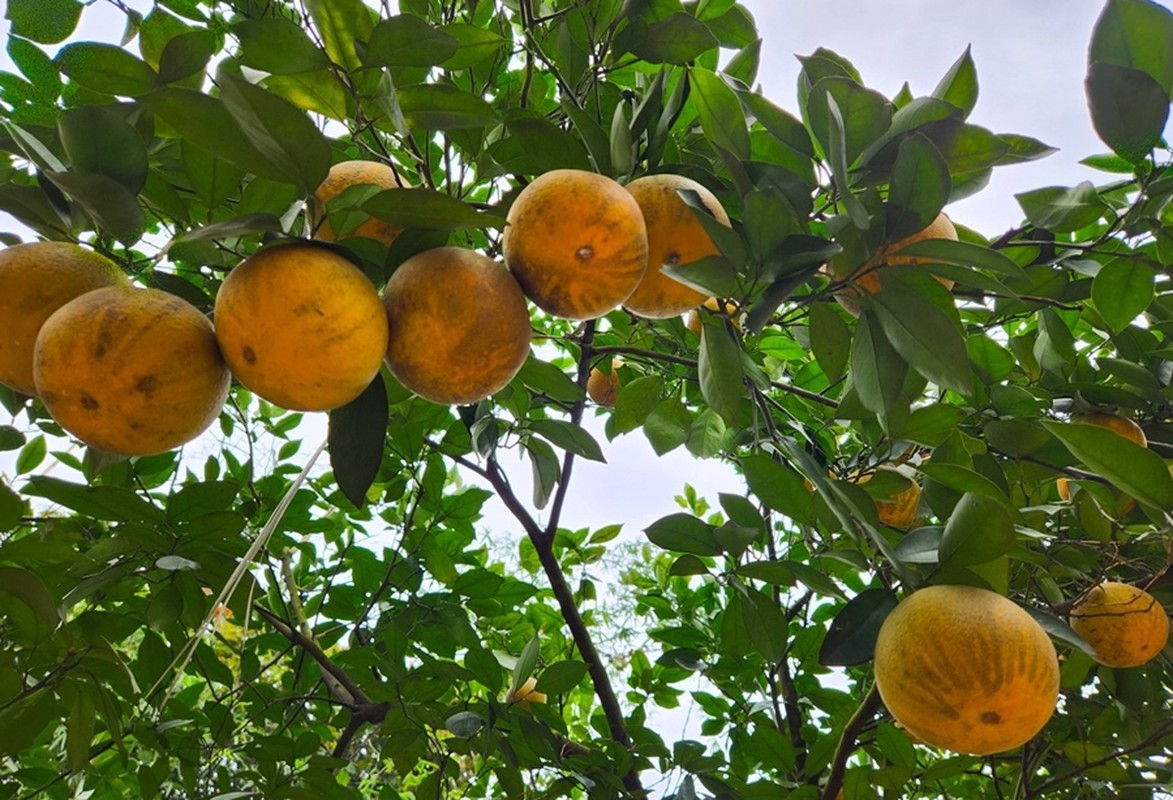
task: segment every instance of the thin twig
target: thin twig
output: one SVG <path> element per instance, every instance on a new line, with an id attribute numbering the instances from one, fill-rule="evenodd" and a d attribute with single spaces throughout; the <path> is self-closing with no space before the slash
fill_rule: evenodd
<path id="1" fill-rule="evenodd" d="M 872 719 L 881 705 L 881 699 L 877 688 L 873 685 L 855 713 L 845 726 L 839 743 L 834 755 L 829 776 L 820 796 L 820 800 L 834 800 L 842 785 L 848 760 L 856 748 L 858 735 Z"/>

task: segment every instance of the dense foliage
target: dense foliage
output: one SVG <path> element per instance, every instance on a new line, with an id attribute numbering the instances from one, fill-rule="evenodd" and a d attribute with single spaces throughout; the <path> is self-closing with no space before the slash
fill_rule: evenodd
<path id="1" fill-rule="evenodd" d="M 0 207 L 43 238 L 83 241 L 116 260 L 137 282 L 179 294 L 207 312 L 223 275 L 268 240 L 306 233 L 305 201 L 335 161 L 356 157 L 391 162 L 415 190 L 350 190 L 328 204 L 332 227 L 343 233 L 371 215 L 406 229 L 390 248 L 358 237 L 338 245 L 379 287 L 410 254 L 448 242 L 498 256 L 505 211 L 521 185 L 552 168 L 583 168 L 625 180 L 661 170 L 689 175 L 716 192 L 735 225 L 710 227 L 722 254 L 670 269 L 682 279 L 736 305 L 733 314 L 703 312 L 700 341 L 681 319 L 648 323 L 619 310 L 582 325 L 532 312 L 536 347 L 518 377 L 487 402 L 452 409 L 415 398 L 386 374 L 352 404 L 325 416 L 285 412 L 235 387 L 215 431 L 174 453 L 126 460 L 72 446 L 38 401 L 3 390 L 5 470 L 0 476 L 0 798 L 528 798 L 629 796 L 814 799 L 887 797 L 1152 798 L 1173 781 L 1170 652 L 1134 670 L 1097 667 L 1064 619 L 1073 601 L 1103 577 L 1147 587 L 1169 608 L 1173 520 L 1173 159 L 1163 137 L 1173 85 L 1173 14 L 1146 0 L 1108 0 L 1090 43 L 1087 89 L 1092 122 L 1111 152 L 1087 159 L 1103 179 L 1021 194 L 1023 225 L 990 242 L 959 224 L 961 240 L 916 244 L 926 263 L 889 272 L 856 319 L 834 301 L 843 277 L 984 185 L 993 169 L 1048 155 L 1045 143 L 966 122 L 978 96 L 975 66 L 964 53 L 929 97 L 885 96 L 867 86 L 846 57 L 822 49 L 803 58 L 796 117 L 753 89 L 763 49 L 748 11 L 731 0 L 401 0 L 397 11 L 352 0 L 158 0 L 147 15 L 99 1 L 83 13 L 126 16 L 124 47 L 74 40 L 79 0 L 8 0 L 9 53 L 20 74 L 0 73 Z M 1018 751 L 980 758 L 914 745 L 878 703 L 869 662 L 878 627 L 899 596 L 929 582 L 986 585 L 1028 608 L 1053 636 L 1063 665 L 1060 707 L 1042 733 Z M 621 524 L 586 530 L 562 513 L 578 459 L 601 459 L 606 448 L 581 423 L 605 413 L 607 437 L 646 436 L 657 453 L 725 460 L 744 477 L 745 492 L 707 499 L 685 490 L 680 510 L 621 540 Z M 912 482 L 923 485 L 918 526 L 907 532 L 882 525 L 874 505 Z M 599 413 L 584 398 L 587 375 L 622 356 L 617 404 Z M 1095 408 L 1138 421 L 1148 449 L 1071 417 Z M 517 521 L 488 539 L 479 520 L 495 492 Z M 531 674 L 549 702 L 506 702 Z M 533 495 L 516 493 L 518 455 L 532 467 Z M 683 738 L 685 706 L 700 730 Z"/>

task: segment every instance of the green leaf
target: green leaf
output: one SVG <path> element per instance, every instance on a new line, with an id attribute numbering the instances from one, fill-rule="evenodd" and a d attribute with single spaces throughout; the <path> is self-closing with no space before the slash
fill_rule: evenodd
<path id="1" fill-rule="evenodd" d="M 670 397 L 660 401 L 647 416 L 643 424 L 644 433 L 655 453 L 661 456 L 684 444 L 687 440 L 692 420 L 687 406 L 678 398 Z"/>
<path id="2" fill-rule="evenodd" d="M 864 87 L 849 78 L 832 76 L 820 79 L 811 89 L 805 113 L 810 129 L 828 156 L 840 147 L 839 136 L 832 128 L 832 118 L 837 116 L 837 123 L 842 131 L 842 157 L 845 167 L 850 167 L 865 150 L 888 131 L 893 119 L 893 112 L 889 101 L 879 93 Z"/>
<path id="3" fill-rule="evenodd" d="M 1106 215 L 1111 214 L 1110 209 L 1090 182 L 1085 181 L 1072 188 L 1058 187 L 1047 187 L 1015 195 L 1028 220 L 1036 226 L 1057 233 L 1071 233 L 1093 224 Z"/>
<path id="4" fill-rule="evenodd" d="M 146 226 L 146 217 L 134 194 L 122 184 L 104 175 L 46 171 L 45 175 L 50 181 L 80 204 L 100 228 L 126 245 L 134 244 L 141 238 Z"/>
<path id="5" fill-rule="evenodd" d="M 44 460 L 47 454 L 47 445 L 44 435 L 38 435 L 29 441 L 21 450 L 15 462 L 16 474 L 21 475 L 29 473 L 38 467 Z"/>
<path id="6" fill-rule="evenodd" d="M 693 101 L 696 105 L 706 138 L 716 145 L 743 159 L 748 158 L 750 153 L 750 140 L 742 107 L 735 92 L 719 75 L 701 67 L 690 67 L 688 73 Z"/>
<path id="7" fill-rule="evenodd" d="M 880 271 L 882 290 L 873 295 L 875 313 L 888 339 L 896 349 L 919 374 L 944 388 L 968 395 L 973 389 L 973 375 L 969 365 L 964 338 L 955 323 L 935 304 L 926 299 L 903 280 L 899 270 Z"/>
<path id="8" fill-rule="evenodd" d="M 774 663 L 785 656 L 789 638 L 789 624 L 783 611 L 774 600 L 758 589 L 745 588 L 746 600 L 741 607 L 745 626 L 752 646 L 758 652 L 769 662 Z"/>
<path id="9" fill-rule="evenodd" d="M 902 537 L 893 550 L 894 557 L 907 564 L 938 564 L 940 542 L 942 537 L 943 529 L 939 527 L 922 527 L 909 532 Z"/>
<path id="10" fill-rule="evenodd" d="M 258 86 L 233 77 L 224 77 L 221 81 L 221 94 L 224 104 L 248 139 L 280 175 L 282 180 L 296 185 L 308 194 L 318 187 L 326 177 L 331 164 L 330 144 L 306 114 L 288 101 Z"/>
<path id="11" fill-rule="evenodd" d="M 687 13 L 676 12 L 663 19 L 646 26 L 636 22 L 628 46 L 629 50 L 641 59 L 652 64 L 663 63 L 678 65 L 688 64 L 705 52 L 718 46 L 718 40 L 704 23 Z"/>
<path id="12" fill-rule="evenodd" d="M 510 692 L 515 693 L 533 673 L 540 656 L 540 642 L 539 633 L 536 629 L 533 636 L 527 643 L 516 663 L 511 677 Z"/>
<path id="13" fill-rule="evenodd" d="M 362 204 L 362 210 L 403 230 L 410 228 L 432 230 L 464 230 L 490 228 L 503 228 L 505 224 L 504 218 L 479 211 L 452 196 L 428 188 L 401 188 L 381 191 Z"/>
<path id="14" fill-rule="evenodd" d="M 728 426 L 734 426 L 738 424 L 745 391 L 741 361 L 741 349 L 721 319 L 710 315 L 704 319 L 698 361 L 698 371 L 701 393 L 709 407 L 719 414 Z"/>
<path id="15" fill-rule="evenodd" d="M 966 116 L 974 109 L 978 96 L 978 83 L 976 70 L 971 55 L 970 49 L 968 45 L 963 54 L 951 67 L 932 92 L 932 97 L 942 99 L 963 111 Z"/>
<path id="16" fill-rule="evenodd" d="M 881 588 L 873 588 L 865 590 L 853 598 L 841 609 L 832 622 L 819 652 L 818 661 L 822 666 L 853 666 L 871 660 L 881 625 L 898 603 L 898 598 L 893 590 Z"/>
<path id="17" fill-rule="evenodd" d="M 103 106 L 84 106 L 65 112 L 58 121 L 59 134 L 71 166 L 76 172 L 100 174 L 117 181 L 133 194 L 137 194 L 146 183 L 148 172 L 148 156 L 146 147 L 138 131 L 119 114 Z"/>
<path id="18" fill-rule="evenodd" d="M 555 400 L 571 403 L 578 401 L 584 396 L 584 392 L 562 369 L 548 361 L 536 358 L 531 354 L 518 372 L 517 378 L 526 386 Z"/>
<path id="19" fill-rule="evenodd" d="M 928 138 L 918 133 L 901 142 L 893 168 L 886 211 L 886 236 L 893 241 L 903 239 L 924 229 L 937 218 L 948 201 L 952 184 L 946 162 Z"/>
<path id="20" fill-rule="evenodd" d="M 1162 134 L 1169 116 L 1169 96 L 1167 90 L 1148 74 L 1136 69 L 1102 63 L 1094 63 L 1089 66 L 1086 88 L 1093 125 L 1100 138 L 1116 153 L 1132 163 L 1142 163 L 1162 139 Z"/>
<path id="21" fill-rule="evenodd" d="M 476 735 L 484 726 L 484 720 L 479 714 L 469 711 L 461 711 L 447 717 L 444 724 L 444 728 L 460 739 L 469 739 Z M 243 796 L 251 796 L 251 793 L 239 793 Z M 219 797 L 213 800 L 222 800 Z"/>
<path id="22" fill-rule="evenodd" d="M 927 239 L 902 248 L 900 252 L 901 256 L 915 257 L 924 262 L 950 264 L 979 268 L 1025 280 L 1027 276 L 1022 267 L 1001 252 L 976 243 L 938 239 Z"/>
<path id="23" fill-rule="evenodd" d="M 333 62 L 349 70 L 357 70 L 361 65 L 356 43 L 369 41 L 374 25 L 374 12 L 360 0 L 305 0 L 305 5 L 322 39 L 327 54 Z"/>
<path id="24" fill-rule="evenodd" d="M 662 381 L 656 376 L 642 376 L 621 387 L 613 412 L 608 422 L 608 434 L 612 436 L 639 428 L 661 399 Z"/>
<path id="25" fill-rule="evenodd" d="M 846 154 L 847 150 L 845 122 L 837 101 L 827 92 L 826 96 L 827 140 L 825 144 L 833 178 L 841 200 L 853 225 L 860 230 L 866 230 L 870 225 L 870 218 L 862 203 L 851 190 L 851 181 L 848 169 L 850 162 Z"/>
<path id="26" fill-rule="evenodd" d="M 711 526 L 690 514 L 682 513 L 675 513 L 656 520 L 643 531 L 652 543 L 666 550 L 702 556 L 713 556 L 721 554 L 721 550 Z"/>
<path id="27" fill-rule="evenodd" d="M 506 172 L 517 174 L 540 174 L 547 171 L 564 168 L 587 170 L 591 169 L 589 156 L 581 141 L 572 134 L 543 118 L 524 118 L 506 122 L 508 135 L 490 144 L 485 153 Z"/>
<path id="28" fill-rule="evenodd" d="M 18 567 L 0 566 L 0 592 L 9 594 L 30 608 L 36 616 L 40 624 L 50 631 L 55 630 L 62 620 L 57 601 L 52 596 L 39 577 L 29 570 Z"/>
<path id="29" fill-rule="evenodd" d="M 556 446 L 568 452 L 596 461 L 605 463 L 606 460 L 599 445 L 591 435 L 582 427 L 566 420 L 554 419 L 536 419 L 531 421 L 530 426 L 534 432 Z"/>
<path id="30" fill-rule="evenodd" d="M 721 71 L 723 74 L 748 86 L 755 84 L 760 65 L 763 40 L 759 37 L 736 53 L 725 65 Z"/>
<path id="31" fill-rule="evenodd" d="M 1093 648 L 1063 620 L 1053 615 L 1029 606 L 1021 606 L 1024 610 L 1034 618 L 1052 639 L 1081 651 L 1094 659 L 1096 654 Z"/>
<path id="32" fill-rule="evenodd" d="M 547 505 L 561 476 L 561 467 L 559 459 L 551 446 L 543 440 L 531 438 L 523 443 L 525 450 L 529 457 L 533 479 L 533 502 L 535 507 L 541 509 Z"/>
<path id="33" fill-rule="evenodd" d="M 693 289 L 711 296 L 724 297 L 731 296 L 736 291 L 737 281 L 736 267 L 727 259 L 719 255 L 709 255 L 695 261 L 684 264 L 667 264 L 660 269 L 661 273 L 669 276 Z"/>
<path id="34" fill-rule="evenodd" d="M 1058 438 L 1074 456 L 1091 470 L 1107 479 L 1119 488 L 1146 505 L 1165 511 L 1173 508 L 1173 477 L 1163 459 L 1153 451 L 1121 436 L 1112 430 L 1098 426 L 1075 423 L 1069 424 L 1044 421 L 1043 426 Z"/>
<path id="35" fill-rule="evenodd" d="M 551 694 L 561 694 L 569 691 L 578 686 L 587 675 L 589 668 L 587 664 L 580 661 L 567 660 L 553 663 L 547 666 L 538 677 L 535 690 Z"/>
<path id="36" fill-rule="evenodd" d="M 247 66 L 277 75 L 294 74 L 327 68 L 330 62 L 325 53 L 313 43 L 303 27 L 284 17 L 263 17 L 243 21 L 233 26 L 232 31 L 240 41 L 242 49 L 241 61 Z"/>
<path id="37" fill-rule="evenodd" d="M 71 703 L 66 724 L 66 766 L 75 772 L 84 768 L 90 757 L 90 750 L 96 723 L 96 708 L 85 691 L 76 691 Z"/>
<path id="38" fill-rule="evenodd" d="M 198 562 L 176 555 L 167 555 L 157 559 L 155 563 L 155 567 L 166 571 L 184 571 L 197 570 L 202 567 Z"/>
<path id="39" fill-rule="evenodd" d="M 1010 501 L 1003 490 L 992 480 L 984 475 L 968 467 L 958 464 L 930 462 L 920 466 L 918 470 L 933 480 L 948 488 L 961 493 L 969 492 L 998 500 L 1009 512 L 1014 510 Z"/>
<path id="40" fill-rule="evenodd" d="M 82 13 L 82 3 L 77 0 L 8 0 L 5 16 L 11 23 L 11 33 L 43 44 L 56 44 L 66 40 L 74 31 Z"/>
<path id="41" fill-rule="evenodd" d="M 852 342 L 850 329 L 840 315 L 827 303 L 815 303 L 810 306 L 810 340 L 812 352 L 830 383 L 836 383 L 844 376 L 851 350 Z"/>
<path id="42" fill-rule="evenodd" d="M 812 494 L 805 487 L 801 475 L 793 469 L 762 453 L 754 453 L 743 457 L 740 461 L 742 473 L 751 492 L 765 505 L 803 524 L 812 524 L 814 520 L 814 510 Z"/>
<path id="43" fill-rule="evenodd" d="M 1122 331 L 1150 306 L 1155 296 L 1155 271 L 1137 259 L 1122 257 L 1111 261 L 1098 272 L 1092 283 L 1092 300 L 1103 319 L 1114 334 Z"/>
<path id="44" fill-rule="evenodd" d="M 389 415 L 387 390 L 382 376 L 378 375 L 354 401 L 329 412 L 328 443 L 331 466 L 339 489 L 350 502 L 360 509 L 365 504 L 366 494 L 377 475 L 382 461 Z"/>
<path id="45" fill-rule="evenodd" d="M 28 80 L 40 100 L 49 103 L 56 101 L 62 90 L 62 83 L 60 75 L 52 59 L 41 49 L 26 39 L 10 37 L 7 48 L 9 56 Z"/>
<path id="46" fill-rule="evenodd" d="M 496 32 L 466 23 L 453 23 L 440 26 L 440 30 L 455 38 L 459 48 L 442 64 L 447 70 L 456 71 L 467 69 L 497 56 L 509 41 Z"/>
<path id="47" fill-rule="evenodd" d="M 163 84 L 180 81 L 203 72 L 217 49 L 216 37 L 208 30 L 194 30 L 174 37 L 168 42 L 160 56 L 158 81 Z"/>
<path id="48" fill-rule="evenodd" d="M 250 234 L 261 233 L 283 233 L 284 229 L 280 219 L 272 214 L 262 212 L 190 229 L 173 238 L 167 248 L 179 243 L 195 241 L 218 241 L 237 238 Z"/>
<path id="49" fill-rule="evenodd" d="M 148 94 L 156 88 L 158 76 L 152 68 L 123 49 L 114 45 L 94 42 L 79 42 L 65 45 L 54 58 L 58 69 L 76 83 L 88 89 L 105 94 L 138 97 Z"/>
<path id="50" fill-rule="evenodd" d="M 84 515 L 100 520 L 131 522 L 162 522 L 164 512 L 129 489 L 112 486 L 86 486 L 43 475 L 29 477 L 26 493 L 35 495 Z"/>
<path id="51" fill-rule="evenodd" d="M 1108 0 L 1093 30 L 1088 55 L 1089 63 L 1099 62 L 1142 70 L 1158 82 L 1169 96 L 1173 98 L 1173 49 L 1168 45 L 1173 39 L 1173 15 L 1168 8 L 1148 0 Z"/>
<path id="52" fill-rule="evenodd" d="M 1036 139 L 1016 134 L 1007 134 L 1003 133 L 996 136 L 1010 147 L 1008 151 L 994 164 L 997 166 L 1020 163 L 1024 163 L 1048 156 L 1059 150 Z"/>
<path id="53" fill-rule="evenodd" d="M 611 163 L 610 146 L 610 139 L 601 124 L 579 106 L 573 97 L 563 96 L 561 100 L 562 107 L 567 113 L 582 141 L 585 145 L 595 166 L 594 170 L 600 174 L 611 176 L 616 175 Z"/>
<path id="54" fill-rule="evenodd" d="M 881 417 L 887 417 L 901 396 L 909 366 L 886 337 L 876 311 L 866 308 L 859 318 L 852 349 L 852 385 L 858 393 L 860 401 L 866 409 Z"/>
<path id="55" fill-rule="evenodd" d="M 954 567 L 978 564 L 990 561 L 1006 553 L 1015 545 L 1015 532 L 1013 522 L 1003 502 L 982 494 L 967 491 L 957 504 L 947 522 L 939 546 L 939 560 L 941 564 Z"/>
<path id="56" fill-rule="evenodd" d="M 23 499 L 4 482 L 0 480 L 0 532 L 6 532 L 15 529 L 20 523 L 25 507 Z"/>
<path id="57" fill-rule="evenodd" d="M 480 97 L 452 86 L 441 84 L 421 84 L 399 88 L 397 92 L 398 102 L 407 125 L 414 130 L 428 130 L 441 131 L 471 128 L 483 128 L 498 122 L 497 115 L 493 108 Z"/>
<path id="58" fill-rule="evenodd" d="M 622 101 L 616 104 L 612 118 L 609 141 L 610 145 L 610 159 L 614 173 L 619 176 L 629 175 L 634 167 L 636 155 L 632 132 L 630 116 L 631 107 L 629 102 Z"/>
<path id="59" fill-rule="evenodd" d="M 456 54 L 459 44 L 454 36 L 434 27 L 419 17 L 407 13 L 383 19 L 375 25 L 363 56 L 363 62 L 368 67 L 397 67 L 406 66 L 429 67 L 441 64 Z"/>

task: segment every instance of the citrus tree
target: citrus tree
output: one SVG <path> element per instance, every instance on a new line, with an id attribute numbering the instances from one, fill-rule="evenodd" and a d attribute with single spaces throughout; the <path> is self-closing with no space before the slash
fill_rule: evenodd
<path id="1" fill-rule="evenodd" d="M 978 95 L 975 66 L 965 52 L 927 97 L 871 90 L 846 56 L 822 49 L 803 57 L 794 114 L 754 89 L 764 50 L 750 13 L 732 0 L 399 0 L 157 0 L 146 15 L 113 1 L 9 0 L 11 73 L 0 73 L 1 207 L 42 240 L 69 243 L 62 268 L 9 232 L 0 268 L 0 353 L 34 378 L 5 377 L 0 486 L 0 798 L 837 798 L 1153 798 L 1173 781 L 1168 619 L 1173 498 L 1173 160 L 1163 138 L 1173 86 L 1173 14 L 1148 0 L 1108 0 L 1090 41 L 1086 88 L 1092 123 L 1108 149 L 1085 160 L 1102 179 L 1020 194 L 1024 222 L 991 242 L 942 210 L 983 188 L 992 171 L 1049 154 L 1045 143 L 967 122 Z M 608 438 L 645 436 L 660 457 L 722 460 L 743 478 L 744 491 L 709 498 L 685 486 L 678 508 L 641 531 L 586 527 L 564 512 L 579 460 L 603 460 Z M 584 298 L 615 289 L 603 249 L 630 232 L 622 251 L 633 281 L 664 280 L 637 305 L 632 283 L 589 309 Z M 81 13 L 124 17 L 123 46 L 76 40 Z M 119 268 L 62 293 L 63 275 L 97 256 Z M 483 517 L 492 498 L 512 519 L 489 535 Z M 363 312 L 386 287 L 386 314 Z M 16 336 L 39 307 L 31 342 Z M 300 330 L 315 314 L 334 328 Z"/>

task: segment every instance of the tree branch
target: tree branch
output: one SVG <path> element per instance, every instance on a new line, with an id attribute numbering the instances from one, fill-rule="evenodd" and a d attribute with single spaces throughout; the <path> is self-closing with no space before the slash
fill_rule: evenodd
<path id="1" fill-rule="evenodd" d="M 1173 736 L 1173 720 L 1161 726 L 1149 736 L 1132 746 L 1120 749 L 1107 756 L 1090 761 L 1068 772 L 1050 779 L 1037 786 L 1030 787 L 1029 795 L 1039 795 L 1059 786 L 1067 785 L 1074 779 L 1088 770 L 1107 763 L 1125 755 L 1142 750 L 1158 742 L 1165 737 Z"/>
<path id="2" fill-rule="evenodd" d="M 872 719 L 882 703 L 877 687 L 873 686 L 855 713 L 845 726 L 839 743 L 834 755 L 829 776 L 820 796 L 820 800 L 834 800 L 842 786 L 848 760 L 856 748 L 858 735 Z"/>

